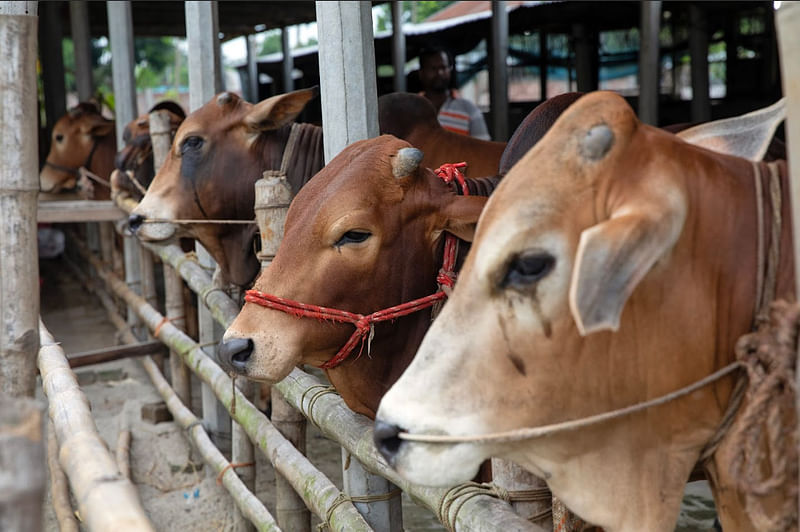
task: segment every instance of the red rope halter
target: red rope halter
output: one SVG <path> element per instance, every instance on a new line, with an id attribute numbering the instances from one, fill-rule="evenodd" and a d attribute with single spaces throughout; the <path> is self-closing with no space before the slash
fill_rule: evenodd
<path id="1" fill-rule="evenodd" d="M 391 320 L 422 310 L 448 297 L 442 287 L 453 287 L 455 280 L 455 267 L 458 239 L 450 234 L 446 234 L 443 264 L 437 276 L 437 281 L 441 289 L 433 294 L 365 315 L 337 309 L 303 303 L 254 290 L 247 290 L 245 297 L 245 301 L 290 314 L 296 317 L 305 317 L 353 324 L 356 328 L 346 343 L 331 359 L 320 366 L 323 370 L 336 367 L 349 357 L 357 344 L 361 343 L 357 359 L 361 354 L 366 336 L 368 350 L 374 332 L 373 323 Z M 450 164 L 444 164 L 434 172 L 447 184 L 456 181 L 461 188 L 463 196 L 470 194 L 465 180 L 459 169 L 466 167 L 466 162 Z"/>

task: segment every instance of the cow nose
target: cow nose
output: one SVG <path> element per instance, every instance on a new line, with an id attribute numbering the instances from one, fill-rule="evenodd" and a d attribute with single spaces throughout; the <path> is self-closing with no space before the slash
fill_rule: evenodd
<path id="1" fill-rule="evenodd" d="M 238 373 L 245 373 L 247 364 L 253 352 L 254 345 L 251 339 L 247 338 L 235 338 L 228 340 L 223 340 L 220 344 L 218 350 L 218 357 L 221 363 L 234 371 Z"/>
<path id="2" fill-rule="evenodd" d="M 373 434 L 373 439 L 376 447 L 380 453 L 386 460 L 389 465 L 393 466 L 399 450 L 404 441 L 397 436 L 402 430 L 399 426 L 385 422 L 379 419 L 375 420 Z"/>
<path id="3" fill-rule="evenodd" d="M 128 219 L 128 225 L 131 231 L 135 232 L 140 228 L 145 218 L 145 217 L 139 214 L 131 214 Z"/>

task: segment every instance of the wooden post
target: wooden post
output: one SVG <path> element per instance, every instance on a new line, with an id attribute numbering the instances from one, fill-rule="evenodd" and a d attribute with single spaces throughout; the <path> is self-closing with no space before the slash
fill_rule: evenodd
<path id="1" fill-rule="evenodd" d="M 797 60 L 800 49 L 800 4 L 786 2 L 777 10 L 775 17 L 778 40 L 783 92 L 787 99 L 786 139 L 789 163 L 789 182 L 791 202 L 796 292 L 800 301 L 800 206 L 797 202 L 800 197 L 800 129 L 800 65 Z M 796 413 L 800 420 L 800 393 L 796 393 Z M 800 371 L 796 371 L 795 384 L 796 390 L 800 390 Z M 800 364 L 800 353 L 798 353 L 798 361 Z M 798 498 L 798 506 L 800 509 L 800 498 Z"/>
<path id="2" fill-rule="evenodd" d="M 319 59 L 325 159 L 327 163 L 346 146 L 356 141 L 374 137 L 379 134 L 377 114 L 377 92 L 370 2 L 330 1 L 316 1 L 316 7 L 319 41 Z"/>
<path id="3" fill-rule="evenodd" d="M 182 330 L 186 331 L 186 314 L 183 295 L 183 281 L 174 269 L 168 263 L 163 263 L 163 268 L 166 316 L 174 326 Z M 170 117 L 167 111 L 162 110 L 150 113 L 149 118 L 151 139 L 155 168 L 160 168 L 168 156 L 172 141 L 171 134 Z M 178 353 L 170 350 L 170 367 L 171 383 L 177 395 L 184 404 L 191 408 L 191 382 L 189 369 L 183 362 Z"/>
<path id="4" fill-rule="evenodd" d="M 45 490 L 45 426 L 44 405 L 39 401 L 27 398 L 15 397 L 0 394 L 0 473 L 0 530 L 12 532 L 38 531 L 42 529 L 42 506 Z"/>
<path id="5" fill-rule="evenodd" d="M 0 390 L 12 396 L 33 396 L 36 380 L 35 354 L 38 349 L 39 284 L 38 280 L 37 221 L 38 167 L 37 115 L 38 111 L 36 91 L 30 88 L 36 87 L 37 35 L 37 2 L 0 2 L 0 53 L 4 59 L 0 73 L 0 122 L 5 130 L 15 133 L 0 135 L 0 307 L 2 314 L 0 321 Z"/>
<path id="6" fill-rule="evenodd" d="M 255 103 L 259 101 L 259 87 L 258 74 L 257 55 L 255 35 L 247 35 L 244 37 L 246 40 L 246 49 L 248 80 L 247 89 L 246 93 L 249 101 Z"/>
<path id="7" fill-rule="evenodd" d="M 185 5 L 189 71 L 190 107 L 192 111 L 200 107 L 221 90 L 221 73 L 218 34 L 218 2 L 187 1 Z M 202 391 L 203 417 L 206 428 L 215 444 L 224 452 L 231 450 L 231 420 L 225 409 L 220 405 L 209 386 L 203 384 Z M 216 343 L 221 339 L 222 329 L 214 320 L 203 298 L 198 298 L 198 320 L 200 345 L 206 345 L 203 349 L 212 359 L 216 360 Z M 198 262 L 203 266 L 213 269 L 216 265 L 208 252 L 200 244 L 196 243 Z"/>
<path id="8" fill-rule="evenodd" d="M 661 8 L 661 0 L 640 1 L 641 17 L 641 40 L 639 56 L 639 99 L 638 110 L 639 118 L 645 123 L 652 125 L 658 125 L 658 113 L 660 68 L 659 35 Z"/>
<path id="9" fill-rule="evenodd" d="M 598 89 L 598 35 L 596 31 L 588 27 L 583 23 L 578 23 L 573 26 L 573 36 L 575 43 L 575 60 L 577 87 L 578 92 L 589 92 Z"/>
<path id="10" fill-rule="evenodd" d="M 540 56 L 539 62 L 541 102 L 547 99 L 547 78 L 548 52 L 547 35 L 546 31 L 543 27 L 539 29 Z"/>
<path id="11" fill-rule="evenodd" d="M 316 8 L 319 37 L 319 55 L 322 113 L 325 160 L 329 161 L 345 147 L 352 142 L 377 136 L 379 131 L 377 116 L 377 93 L 371 11 L 371 4 L 367 2 L 334 1 L 330 2 L 316 1 Z M 373 502 L 361 504 L 359 509 L 367 522 L 376 530 L 389 531 L 402 531 L 402 515 L 399 496 L 390 500 L 391 511 L 385 512 L 378 509 L 387 507 L 385 502 Z M 345 491 L 351 496 L 381 496 L 392 490 L 384 488 L 383 479 L 358 478 L 362 472 L 365 476 L 374 476 L 361 468 L 343 464 L 344 485 L 354 491 Z M 375 489 L 380 491 L 361 491 L 361 488 Z"/>
<path id="12" fill-rule="evenodd" d="M 46 2 L 39 3 L 40 17 L 39 45 L 41 53 L 39 54 L 42 71 L 42 82 L 45 99 L 45 109 L 47 136 L 48 147 L 54 123 L 66 113 L 66 90 L 64 72 L 62 38 L 62 23 L 59 11 L 61 7 L 60 3 Z"/>
<path id="13" fill-rule="evenodd" d="M 75 64 L 75 73 L 78 96 L 79 101 L 86 101 L 93 96 L 93 82 L 91 62 L 90 34 L 88 8 L 87 2 L 71 0 L 70 5 L 70 14 L 71 34 L 74 48 Z"/>
<path id="14" fill-rule="evenodd" d="M 507 2 L 500 0 L 492 2 L 491 37 L 491 69 L 490 74 L 491 78 L 490 89 L 492 128 L 493 141 L 507 141 L 509 136 L 508 117 L 508 70 L 507 66 L 508 44 L 508 23 Z"/>
<path id="15" fill-rule="evenodd" d="M 276 254 L 283 236 L 285 222 L 292 196 L 292 191 L 285 177 L 269 170 L 255 185 L 255 202 L 254 207 L 261 237 L 261 250 L 258 256 L 264 269 L 270 265 Z M 310 513 L 301 496 L 294 491 L 290 482 L 280 473 L 276 472 L 276 515 L 279 525 L 285 530 L 308 532 L 310 528 Z M 304 415 L 287 403 L 281 394 L 275 388 L 271 388 L 272 422 L 276 429 L 304 455 L 306 447 L 306 423 Z"/>
<path id="16" fill-rule="evenodd" d="M 402 26 L 403 22 L 402 18 L 403 14 L 403 2 L 391 2 L 392 20 L 392 61 L 394 69 L 393 80 L 393 87 L 395 92 L 405 92 L 407 89 L 405 69 L 406 59 L 406 41 Z"/>
<path id="17" fill-rule="evenodd" d="M 109 37 L 112 53 L 112 72 L 115 102 L 115 116 L 118 150 L 124 146 L 123 134 L 124 126 L 136 117 L 133 34 L 131 5 L 129 1 L 107 2 L 109 26 Z M 137 293 L 142 294 L 141 277 L 141 256 L 142 250 L 133 236 L 125 236 L 123 245 L 125 277 L 126 283 Z M 144 332 L 133 309 L 127 308 L 128 324 L 139 339 L 143 338 Z"/>
<path id="18" fill-rule="evenodd" d="M 48 426 L 47 433 L 47 459 L 50 481 L 50 492 L 53 509 L 58 523 L 59 532 L 79 532 L 79 526 L 72 507 L 69 495 L 68 481 L 60 464 L 58 458 L 58 444 L 53 425 L 51 420 Z"/>
<path id="19" fill-rule="evenodd" d="M 493 483 L 511 492 L 525 490 L 523 491 L 547 489 L 547 483 L 509 460 L 495 458 L 491 458 L 492 479 Z M 525 518 L 545 512 L 552 507 L 552 497 L 544 497 L 541 499 L 512 502 L 512 506 L 517 513 Z M 553 521 L 551 513 L 533 522 L 546 530 L 553 530 Z"/>
<path id="20" fill-rule="evenodd" d="M 281 44 L 283 57 L 282 62 L 283 93 L 287 93 L 294 90 L 293 69 L 294 71 L 293 57 L 289 35 L 287 26 L 286 27 L 281 28 Z"/>
<path id="21" fill-rule="evenodd" d="M 689 35 L 689 44 L 691 63 L 691 82 L 692 86 L 691 117 L 691 122 L 705 122 L 711 120 L 711 106 L 709 90 L 708 37 L 707 16 L 700 5 L 692 3 L 689 7 L 690 20 Z"/>

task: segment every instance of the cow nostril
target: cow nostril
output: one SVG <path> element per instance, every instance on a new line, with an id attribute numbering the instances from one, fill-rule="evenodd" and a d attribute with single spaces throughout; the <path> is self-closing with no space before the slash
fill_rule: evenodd
<path id="1" fill-rule="evenodd" d="M 229 368 L 239 373 L 245 373 L 247 365 L 251 357 L 253 351 L 254 345 L 251 339 L 247 338 L 236 338 L 225 341 L 224 339 L 219 345 L 218 354 L 220 362 Z"/>
<path id="2" fill-rule="evenodd" d="M 382 456 L 386 459 L 389 464 L 393 466 L 398 452 L 403 442 L 398 436 L 402 430 L 399 426 L 376 419 L 374 424 L 373 439 L 376 447 Z"/>
<path id="3" fill-rule="evenodd" d="M 137 214 L 131 214 L 128 219 L 128 225 L 131 231 L 137 231 L 141 226 L 144 220 L 144 216 Z"/>

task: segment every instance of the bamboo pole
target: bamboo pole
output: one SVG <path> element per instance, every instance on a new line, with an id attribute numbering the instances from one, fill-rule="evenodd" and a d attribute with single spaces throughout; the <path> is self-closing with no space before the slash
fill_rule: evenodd
<path id="1" fill-rule="evenodd" d="M 372 424 L 370 420 L 351 411 L 337 394 L 325 393 L 316 397 L 307 391 L 313 387 L 324 388 L 318 379 L 295 368 L 289 376 L 276 385 L 290 404 L 303 411 L 312 421 L 318 425 L 325 435 L 335 440 L 373 472 L 386 478 L 409 494 L 412 498 L 432 511 L 437 513 L 448 490 L 421 486 L 409 483 L 388 466 L 375 449 L 372 439 Z M 448 516 L 442 516 L 458 530 L 544 531 L 516 514 L 507 503 L 487 495 L 479 495 L 470 498 L 462 497 L 449 507 Z M 313 411 L 309 413 L 309 405 L 313 402 Z"/>
<path id="2" fill-rule="evenodd" d="M 186 331 L 186 314 L 183 296 L 183 281 L 172 266 L 164 264 L 163 269 L 165 292 L 165 305 L 166 317 L 179 329 Z M 170 117 L 168 112 L 164 110 L 149 113 L 150 133 L 154 162 L 154 168 L 158 169 L 162 166 L 168 155 L 172 141 Z M 181 401 L 187 405 L 191 405 L 191 384 L 189 368 L 182 361 L 179 355 L 173 351 L 169 355 L 171 381 L 172 385 Z"/>
<path id="3" fill-rule="evenodd" d="M 231 465 L 214 445 L 208 435 L 203 428 L 201 421 L 191 412 L 175 393 L 154 363 L 151 358 L 144 358 L 143 365 L 155 387 L 164 400 L 174 419 L 183 429 L 187 431 L 193 443 L 204 459 L 214 470 L 218 475 L 222 474 L 221 481 L 233 498 L 242 514 L 261 531 L 280 531 L 271 514 L 233 471 Z"/>
<path id="4" fill-rule="evenodd" d="M 0 321 L 0 389 L 12 396 L 33 396 L 36 383 L 35 354 L 38 348 L 37 317 L 39 313 L 39 295 L 36 226 L 38 184 L 37 97 L 35 88 L 37 83 L 35 68 L 37 60 L 37 2 L 0 2 L 0 53 L 4 59 L 0 73 L 0 121 L 5 132 L 0 137 L 0 307 L 2 314 Z"/>
<path id="5" fill-rule="evenodd" d="M 12 532 L 27 532 L 31 530 L 41 530 L 42 505 L 45 485 L 44 458 L 44 425 L 43 406 L 41 402 L 26 398 L 10 396 L 0 393 L 0 530 Z"/>
<path id="6" fill-rule="evenodd" d="M 130 430 L 124 429 L 119 432 L 116 449 L 115 450 L 115 459 L 118 467 L 121 473 L 125 478 L 130 479 L 130 452 L 131 434 Z"/>
<path id="7" fill-rule="evenodd" d="M 58 445 L 52 421 L 50 421 L 48 431 L 48 447 L 47 458 L 50 477 L 50 490 L 52 503 L 58 524 L 59 532 L 79 532 L 79 526 L 74 514 L 69 497 L 67 479 L 58 460 Z"/>
<path id="8" fill-rule="evenodd" d="M 797 202 L 800 197 L 800 129 L 800 66 L 797 59 L 800 52 L 800 4 L 786 2 L 776 11 L 775 18 L 780 56 L 783 92 L 787 100 L 786 136 L 789 165 L 789 183 L 792 215 L 795 279 L 797 300 L 800 301 L 800 206 Z M 795 392 L 796 396 L 795 401 L 796 415 L 800 419 L 800 371 L 796 371 Z M 796 367 L 800 369 L 800 351 Z M 800 512 L 800 495 L 797 502 Z M 800 437 L 797 437 L 798 445 L 800 445 Z"/>
<path id="9" fill-rule="evenodd" d="M 346 531 L 369 530 L 368 526 L 351 502 L 342 499 L 342 493 L 281 435 L 263 414 L 237 389 L 233 403 L 234 387 L 231 380 L 207 354 L 189 337 L 168 322 L 161 326 L 157 337 L 171 348 L 179 352 L 187 365 L 197 374 L 199 378 L 213 389 L 219 401 L 231 414 L 274 465 L 277 471 L 286 477 L 312 511 L 325 521 L 330 513 L 329 527 L 335 531 Z M 164 317 L 127 286 L 124 282 L 104 268 L 98 259 L 89 253 L 84 244 L 79 243 L 76 247 L 81 254 L 98 269 L 100 278 L 104 280 L 109 288 L 126 302 L 153 332 L 162 322 Z"/>
<path id="10" fill-rule="evenodd" d="M 40 346 L 38 364 L 42 379 L 42 386 L 48 398 L 50 414 L 59 444 L 59 460 L 68 478 L 85 523 L 91 531 L 154 531 L 144 512 L 135 489 L 131 482 L 120 474 L 115 461 L 98 433 L 91 415 L 88 401 L 79 388 L 74 373 L 70 370 L 63 351 L 40 321 Z M 99 260 L 95 259 L 95 266 L 100 273 L 104 269 Z"/>
<path id="11" fill-rule="evenodd" d="M 231 422 L 231 460 L 235 467 L 235 471 L 243 484 L 247 489 L 253 492 L 255 491 L 256 471 L 255 464 L 256 462 L 254 446 L 243 427 L 234 421 Z M 235 385 L 242 395 L 252 402 L 253 397 L 254 383 L 245 379 L 239 379 L 235 381 Z M 237 532 L 244 532 L 252 529 L 248 522 L 240 522 L 237 528 Z M 282 527 L 288 530 L 293 530 L 286 527 L 281 523 Z"/>

